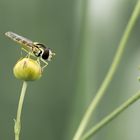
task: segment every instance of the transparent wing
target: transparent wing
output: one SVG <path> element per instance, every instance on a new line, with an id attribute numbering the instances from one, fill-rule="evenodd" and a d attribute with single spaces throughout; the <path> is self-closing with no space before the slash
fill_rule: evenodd
<path id="1" fill-rule="evenodd" d="M 32 49 L 34 46 L 33 42 L 30 40 L 15 33 L 8 31 L 10 32 L 6 32 L 5 35 L 14 41 L 19 44 L 23 47 L 28 50 L 32 50 Z"/>

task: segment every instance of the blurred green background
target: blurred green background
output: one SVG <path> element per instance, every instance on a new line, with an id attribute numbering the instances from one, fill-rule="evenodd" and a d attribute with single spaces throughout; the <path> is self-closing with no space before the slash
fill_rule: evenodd
<path id="1" fill-rule="evenodd" d="M 45 70 L 41 79 L 34 82 L 30 82 L 28 87 L 24 105 L 22 120 L 21 140 L 71 140 L 78 126 L 80 120 L 85 110 L 103 80 L 111 63 L 121 37 L 131 14 L 136 3 L 136 0 L 62 0 L 10 0 L 0 0 L 0 57 L 0 81 L 1 85 L 0 96 L 0 139 L 7 140 L 14 139 L 13 127 L 14 123 L 13 119 L 15 118 L 19 95 L 21 90 L 22 82 L 14 78 L 12 71 L 13 67 L 18 59 L 20 58 L 20 47 L 15 43 L 4 36 L 5 31 L 12 31 L 28 38 L 34 41 L 38 41 L 46 44 L 56 52 L 56 56 Z M 140 88 L 140 84 L 137 79 L 140 74 L 138 67 L 140 64 L 140 20 L 138 20 L 129 40 L 122 60 L 112 82 L 99 106 L 96 112 L 94 120 L 98 121 L 114 109 L 134 93 Z M 131 107 L 99 132 L 98 132 L 94 138 L 96 140 L 106 140 L 110 139 L 117 140 L 126 140 L 139 139 L 140 121 L 140 100 Z"/>

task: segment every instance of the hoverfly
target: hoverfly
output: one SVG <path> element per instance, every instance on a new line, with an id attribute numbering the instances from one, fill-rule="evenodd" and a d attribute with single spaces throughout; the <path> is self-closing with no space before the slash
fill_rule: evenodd
<path id="1" fill-rule="evenodd" d="M 41 59 L 41 61 L 45 63 L 45 66 L 43 68 L 49 64 L 46 62 L 51 60 L 51 58 L 56 54 L 54 53 L 53 53 L 51 49 L 46 47 L 44 44 L 38 42 L 34 42 L 30 40 L 15 33 L 8 31 L 10 32 L 6 32 L 5 35 L 22 46 L 22 49 L 26 52 L 36 57 Z"/>

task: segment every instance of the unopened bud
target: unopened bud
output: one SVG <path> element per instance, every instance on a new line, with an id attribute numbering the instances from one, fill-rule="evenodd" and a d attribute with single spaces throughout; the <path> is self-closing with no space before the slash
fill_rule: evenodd
<path id="1" fill-rule="evenodd" d="M 16 64 L 13 69 L 13 72 L 16 78 L 19 79 L 27 81 L 32 81 L 36 80 L 40 78 L 42 74 L 42 70 L 40 64 L 36 61 L 32 59 L 28 58 L 24 58 L 20 60 L 16 63 Z"/>

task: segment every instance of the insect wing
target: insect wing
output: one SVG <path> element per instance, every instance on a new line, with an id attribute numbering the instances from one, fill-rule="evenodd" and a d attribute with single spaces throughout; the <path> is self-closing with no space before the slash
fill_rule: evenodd
<path id="1" fill-rule="evenodd" d="M 14 41 L 19 44 L 24 48 L 27 50 L 31 50 L 34 46 L 33 42 L 30 40 L 15 33 L 11 32 L 6 32 L 5 35 Z"/>

